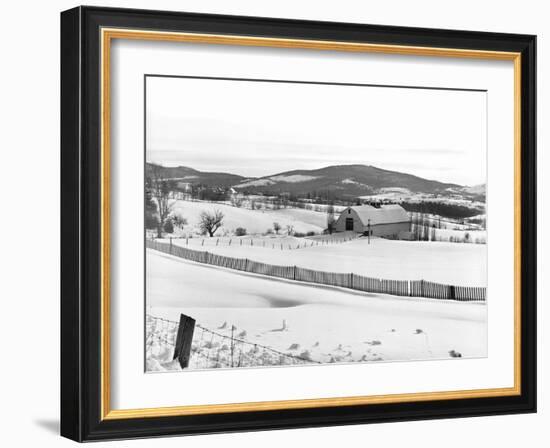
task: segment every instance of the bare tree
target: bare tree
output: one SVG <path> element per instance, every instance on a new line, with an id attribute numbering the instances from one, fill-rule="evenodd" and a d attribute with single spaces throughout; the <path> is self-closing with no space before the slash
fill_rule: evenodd
<path id="1" fill-rule="evenodd" d="M 144 222 L 146 229 L 157 229 L 158 224 L 157 209 L 157 205 L 152 196 L 151 192 L 148 190 L 146 190 L 145 195 L 145 216 Z"/>
<path id="2" fill-rule="evenodd" d="M 213 212 L 203 211 L 200 213 L 199 220 L 199 225 L 201 232 L 205 234 L 208 233 L 209 237 L 213 237 L 216 231 L 222 226 L 223 222 L 224 214 L 219 210 L 214 210 Z"/>
<path id="3" fill-rule="evenodd" d="M 147 194 L 151 196 L 156 202 L 158 215 L 157 228 L 157 234 L 158 238 L 162 238 L 162 230 L 171 211 L 175 201 L 171 199 L 171 194 L 175 188 L 175 181 L 165 178 L 162 171 L 162 167 L 158 165 L 150 165 L 150 173 L 146 180 L 146 186 Z"/>
<path id="4" fill-rule="evenodd" d="M 176 213 L 171 216 L 172 221 L 174 225 L 181 229 L 183 229 L 184 226 L 188 224 L 188 223 L 187 219 L 183 217 L 179 214 Z"/>
<path id="5" fill-rule="evenodd" d="M 287 235 L 290 236 L 292 236 L 294 232 L 294 226 L 290 224 L 289 223 L 286 227 L 287 231 Z"/>

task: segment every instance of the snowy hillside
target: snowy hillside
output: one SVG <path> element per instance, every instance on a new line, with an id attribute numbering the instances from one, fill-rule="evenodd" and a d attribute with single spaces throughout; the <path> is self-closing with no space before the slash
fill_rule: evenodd
<path id="1" fill-rule="evenodd" d="M 173 212 L 178 213 L 188 221 L 191 233 L 198 233 L 199 216 L 202 211 L 211 212 L 218 209 L 224 214 L 223 225 L 217 234 L 232 233 L 239 227 L 246 228 L 248 234 L 263 234 L 269 229 L 273 229 L 273 223 L 278 222 L 284 230 L 288 224 L 294 227 L 294 231 L 303 233 L 310 232 L 321 233 L 326 226 L 326 215 L 317 212 L 299 209 L 265 210 L 253 210 L 235 207 L 230 205 L 205 202 L 179 200 L 174 202 Z"/>

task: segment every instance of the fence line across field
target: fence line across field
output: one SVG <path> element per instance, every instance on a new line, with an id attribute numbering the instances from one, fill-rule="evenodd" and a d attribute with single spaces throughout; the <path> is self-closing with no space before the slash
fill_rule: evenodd
<path id="1" fill-rule="evenodd" d="M 306 364 L 318 364 L 319 362 L 304 356 L 289 354 L 261 344 L 251 342 L 234 335 L 235 327 L 231 325 L 227 328 L 228 334 L 224 334 L 195 323 L 194 319 L 182 314 L 179 322 L 169 320 L 146 314 L 147 325 L 146 350 L 152 350 L 156 344 L 169 350 L 173 350 L 173 359 L 178 360 L 182 368 L 191 367 L 195 369 L 210 368 L 245 367 Z M 183 329 L 182 325 L 187 326 L 190 331 Z"/>
<path id="2" fill-rule="evenodd" d="M 201 263 L 248 272 L 293 280 L 342 287 L 367 292 L 401 296 L 420 297 L 447 300 L 464 301 L 486 301 L 486 287 L 469 287 L 443 284 L 421 280 L 394 280 L 373 278 L 351 273 L 338 273 L 314 270 L 293 266 L 274 265 L 241 258 L 230 257 L 192 249 L 154 240 L 146 240 L 146 247 L 189 260 Z"/>
<path id="3" fill-rule="evenodd" d="M 327 245 L 341 244 L 349 242 L 357 238 L 357 236 L 351 236 L 347 235 L 342 237 L 334 236 L 308 236 L 301 238 L 301 241 L 287 241 L 279 242 L 269 241 L 265 239 L 243 238 L 233 238 L 221 237 L 201 239 L 181 236 L 179 237 L 170 237 L 170 240 L 185 240 L 187 247 L 192 242 L 196 240 L 200 240 L 200 247 L 205 247 L 204 241 L 211 241 L 213 244 L 207 244 L 206 247 L 213 246 L 217 247 L 225 245 L 229 247 L 234 246 L 244 247 L 242 246 L 259 247 L 268 249 L 283 250 L 294 250 Z M 154 233 L 150 233 L 147 239 L 153 241 L 157 238 Z"/>

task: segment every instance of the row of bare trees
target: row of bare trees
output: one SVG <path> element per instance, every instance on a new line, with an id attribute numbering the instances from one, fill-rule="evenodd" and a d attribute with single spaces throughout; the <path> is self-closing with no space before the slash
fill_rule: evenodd
<path id="1" fill-rule="evenodd" d="M 171 193 L 176 187 L 175 181 L 163 177 L 160 165 L 153 165 L 146 179 L 146 202 L 145 206 L 146 212 L 146 226 L 154 223 L 157 230 L 157 237 L 162 238 L 162 233 L 172 209 L 174 201 L 170 199 Z"/>
<path id="2" fill-rule="evenodd" d="M 430 219 L 423 213 L 413 213 L 411 220 L 411 232 L 413 236 L 414 240 L 421 241 L 436 241 L 436 231 L 435 224 L 430 222 Z"/>

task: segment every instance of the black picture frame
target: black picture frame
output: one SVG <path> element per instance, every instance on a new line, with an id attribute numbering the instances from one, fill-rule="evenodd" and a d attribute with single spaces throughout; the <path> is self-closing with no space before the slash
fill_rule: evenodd
<path id="1" fill-rule="evenodd" d="M 81 441 L 291 428 L 536 412 L 536 92 L 536 36 L 526 35 L 291 20 L 93 7 L 78 7 L 61 13 L 61 360 L 61 435 L 77 441 Z M 196 415 L 111 419 L 101 419 L 101 243 L 101 202 L 100 101 L 101 95 L 100 30 L 104 27 L 296 39 L 369 43 L 425 47 L 514 52 L 521 53 L 521 260 L 521 359 L 519 365 L 521 373 L 521 393 L 514 396 L 436 400 L 432 401 L 224 413 Z"/>

